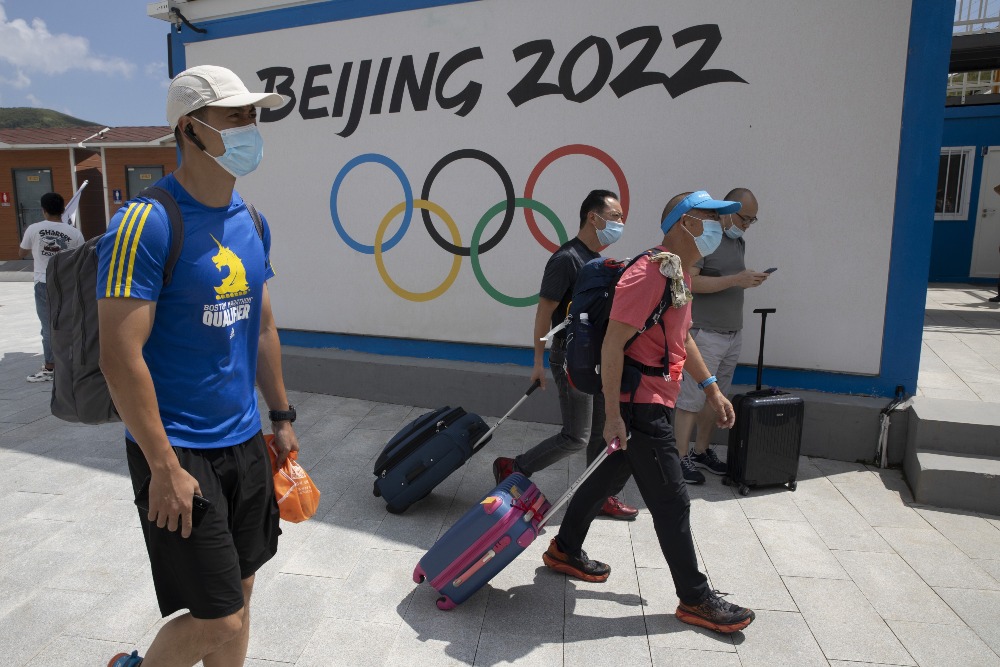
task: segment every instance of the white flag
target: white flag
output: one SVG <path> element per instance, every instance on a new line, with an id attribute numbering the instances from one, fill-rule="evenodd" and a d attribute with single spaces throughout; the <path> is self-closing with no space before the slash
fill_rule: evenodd
<path id="1" fill-rule="evenodd" d="M 81 195 L 85 187 L 88 185 L 89 181 L 85 180 L 68 203 L 66 204 L 65 209 L 61 216 L 62 222 L 76 226 L 76 214 L 79 206 Z"/>

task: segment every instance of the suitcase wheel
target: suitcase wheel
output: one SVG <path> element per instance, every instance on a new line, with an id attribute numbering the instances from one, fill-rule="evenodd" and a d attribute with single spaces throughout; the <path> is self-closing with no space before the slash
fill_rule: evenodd
<path id="1" fill-rule="evenodd" d="M 387 505 L 386 509 L 389 513 L 394 514 L 401 514 L 405 512 L 406 508 L 397 508 L 391 505 Z"/>
<path id="2" fill-rule="evenodd" d="M 378 487 L 377 482 L 376 482 L 374 483 L 373 484 L 373 495 L 376 497 L 380 497 L 381 495 L 380 491 Z"/>
<path id="3" fill-rule="evenodd" d="M 744 496 L 748 496 L 749 492 L 749 487 L 745 485 L 740 485 L 739 490 L 740 495 Z"/>
<path id="4" fill-rule="evenodd" d="M 730 486 L 733 484 L 728 476 L 723 476 L 722 480 L 721 481 L 724 486 Z"/>
<path id="5" fill-rule="evenodd" d="M 458 605 L 446 596 L 441 596 L 443 597 L 438 598 L 436 602 L 438 608 L 444 611 L 448 611 L 453 609 Z"/>
<path id="6" fill-rule="evenodd" d="M 418 564 L 415 569 L 413 573 L 413 581 L 418 584 L 423 583 L 426 579 L 426 575 L 421 566 Z"/>
<path id="7" fill-rule="evenodd" d="M 787 484 L 789 490 L 793 492 L 797 489 L 797 483 L 796 481 L 792 481 Z"/>

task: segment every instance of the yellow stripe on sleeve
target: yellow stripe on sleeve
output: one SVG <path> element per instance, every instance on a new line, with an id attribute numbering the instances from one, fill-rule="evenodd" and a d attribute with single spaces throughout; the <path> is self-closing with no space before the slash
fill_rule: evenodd
<path id="1" fill-rule="evenodd" d="M 110 298 L 112 295 L 112 285 L 119 248 L 121 239 L 129 221 L 130 217 L 139 205 L 133 202 L 128 207 L 119 224 L 114 243 L 112 257 L 109 266 L 105 297 Z"/>
<path id="2" fill-rule="evenodd" d="M 135 210 L 129 221 L 128 225 L 119 247 L 119 255 L 117 268 L 112 291 L 112 296 L 119 297 L 124 296 L 124 292 L 122 279 L 126 262 L 126 257 L 129 244 L 132 238 L 132 233 L 135 228 L 136 221 L 141 213 L 151 205 L 145 204 L 140 204 Z"/>
<path id="3" fill-rule="evenodd" d="M 152 205 L 148 205 L 142 213 L 142 216 L 133 238 L 132 245 L 129 255 L 128 267 L 125 285 L 124 295 L 127 299 L 130 295 L 134 263 L 139 239 L 143 230 L 147 217 L 152 209 Z"/>

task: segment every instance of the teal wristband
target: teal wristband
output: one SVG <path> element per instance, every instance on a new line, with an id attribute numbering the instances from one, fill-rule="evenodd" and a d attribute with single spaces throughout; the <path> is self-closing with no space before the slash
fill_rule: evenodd
<path id="1" fill-rule="evenodd" d="M 698 388 L 703 390 L 712 384 L 717 382 L 716 376 L 712 375 L 703 381 L 697 384 Z"/>

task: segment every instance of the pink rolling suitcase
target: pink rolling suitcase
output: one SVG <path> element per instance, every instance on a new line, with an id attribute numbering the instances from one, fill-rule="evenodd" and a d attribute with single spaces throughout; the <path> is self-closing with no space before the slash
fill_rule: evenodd
<path id="1" fill-rule="evenodd" d="M 450 610 L 470 597 L 511 562 L 533 542 L 549 519 L 570 497 L 606 457 L 620 448 L 616 439 L 602 452 L 554 505 L 550 504 L 535 484 L 522 474 L 516 473 L 505 479 L 453 525 L 420 560 L 413 573 L 413 579 L 418 584 L 427 580 L 441 595 L 436 604 L 441 610 Z"/>

